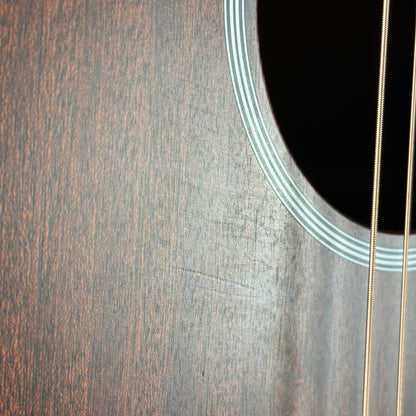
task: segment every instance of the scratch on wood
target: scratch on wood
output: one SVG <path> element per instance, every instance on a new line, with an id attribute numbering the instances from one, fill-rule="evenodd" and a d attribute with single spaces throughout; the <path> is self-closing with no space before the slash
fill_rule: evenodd
<path id="1" fill-rule="evenodd" d="M 229 278 L 223 277 L 198 270 L 190 268 L 173 266 L 167 265 L 159 265 L 160 267 L 165 268 L 176 271 L 191 274 L 200 278 L 206 278 L 205 281 L 206 282 L 210 281 L 217 284 L 216 286 L 208 287 L 202 283 L 203 284 L 194 281 L 198 286 L 204 290 L 223 294 L 239 298 L 263 298 L 263 296 L 258 295 L 257 292 L 258 292 L 256 288 L 252 286 Z M 229 291 L 226 286 L 221 287 L 221 284 L 229 285 L 242 289 L 251 291 L 251 293 L 239 293 Z"/>

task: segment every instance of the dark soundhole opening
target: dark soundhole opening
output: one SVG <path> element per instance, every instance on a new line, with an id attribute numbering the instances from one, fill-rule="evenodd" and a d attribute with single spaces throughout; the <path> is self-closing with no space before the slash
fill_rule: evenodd
<path id="1" fill-rule="evenodd" d="M 358 223 L 370 227 L 379 58 L 382 10 L 382 1 L 351 0 L 339 3 L 329 0 L 308 1 L 258 0 L 258 9 L 260 50 L 264 74 L 272 107 L 284 139 L 298 166 L 317 191 L 335 208 Z M 387 232 L 402 232 L 404 221 L 408 137 L 409 131 L 414 25 L 414 0 L 406 0 L 391 3 L 386 98 L 382 158 L 379 228 Z"/>

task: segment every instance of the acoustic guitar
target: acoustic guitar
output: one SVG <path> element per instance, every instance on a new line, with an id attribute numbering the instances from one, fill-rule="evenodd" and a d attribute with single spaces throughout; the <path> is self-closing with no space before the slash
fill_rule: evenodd
<path id="1" fill-rule="evenodd" d="M 261 30 L 256 0 L 83 0 L 35 1 L 24 0 L 0 2 L 0 185 L 0 352 L 0 415 L 358 415 L 362 413 L 365 364 L 370 226 L 326 199 L 295 157 L 266 82 L 259 37 Z M 403 237 L 390 231 L 377 232 L 370 359 L 369 410 L 373 415 L 392 415 L 396 412 L 403 253 Z M 402 415 L 413 415 L 416 408 L 416 299 L 416 239 L 411 235 L 409 244 L 402 396 Z M 304 121 L 301 104 L 295 127 Z M 313 133 L 305 141 L 318 140 Z M 304 99 L 313 106 L 313 96 Z"/>

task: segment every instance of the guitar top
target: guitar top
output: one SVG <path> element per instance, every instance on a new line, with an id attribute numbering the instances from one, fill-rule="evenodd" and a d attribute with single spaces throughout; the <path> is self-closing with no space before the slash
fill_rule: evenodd
<path id="1" fill-rule="evenodd" d="M 274 415 L 357 415 L 362 412 L 369 230 L 349 220 L 323 200 L 301 173 L 285 145 L 269 103 L 261 67 L 255 0 L 158 0 L 61 0 L 57 2 L 25 0 L 0 4 L 0 232 L 0 375 L 0 413 L 4 415 L 173 415 L 177 414 Z M 373 356 L 370 407 L 375 415 L 391 415 L 395 412 L 400 296 L 400 237 L 380 233 L 373 334 Z M 407 303 L 403 414 L 411 414 L 416 406 L 416 304 Z M 409 272 L 408 299 L 416 298 L 415 271 Z M 416 266 L 416 252 L 410 250 L 411 269 Z"/>

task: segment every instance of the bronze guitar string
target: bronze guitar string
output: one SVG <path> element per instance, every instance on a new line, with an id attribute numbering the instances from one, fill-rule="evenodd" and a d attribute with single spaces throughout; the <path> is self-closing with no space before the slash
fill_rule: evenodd
<path id="1" fill-rule="evenodd" d="M 402 395 L 403 373 L 404 351 L 405 329 L 406 301 L 406 294 L 408 267 L 408 261 L 409 241 L 411 222 L 411 206 L 412 196 L 413 174 L 413 164 L 414 148 L 415 130 L 416 108 L 416 30 L 415 32 L 413 59 L 413 67 L 411 105 L 409 137 L 408 163 L 407 170 L 406 195 L 405 221 L 403 249 L 403 266 L 401 288 L 400 322 L 399 337 L 399 349 L 398 372 L 397 393 L 396 416 L 402 415 Z"/>
<path id="2" fill-rule="evenodd" d="M 382 35 L 380 57 L 376 136 L 374 164 L 373 194 L 372 201 L 370 248 L 368 282 L 367 311 L 365 353 L 363 400 L 363 416 L 369 416 L 371 361 L 371 341 L 374 285 L 375 265 L 379 199 L 383 124 L 387 56 L 389 13 L 389 0 L 384 0 L 383 5 Z M 405 329 L 406 303 L 406 294 L 408 267 L 409 238 L 410 234 L 413 169 L 414 144 L 416 111 L 416 33 L 415 31 L 413 66 L 412 92 L 409 137 L 408 158 L 406 190 L 405 225 L 404 230 L 403 253 L 400 311 L 399 342 L 399 349 L 396 406 L 396 416 L 402 416 L 402 396 Z"/>
<path id="3" fill-rule="evenodd" d="M 373 188 L 371 218 L 371 228 L 368 277 L 367 310 L 365 348 L 364 378 L 363 389 L 363 416 L 369 416 L 370 377 L 371 363 L 371 341 L 373 317 L 373 305 L 374 283 L 376 248 L 379 202 L 381 157 L 384 109 L 385 87 L 387 57 L 388 29 L 390 0 L 383 0 L 383 7 L 382 30 L 379 75 L 377 112 L 376 133 Z"/>

